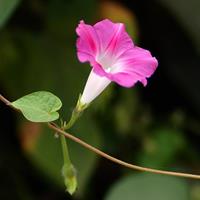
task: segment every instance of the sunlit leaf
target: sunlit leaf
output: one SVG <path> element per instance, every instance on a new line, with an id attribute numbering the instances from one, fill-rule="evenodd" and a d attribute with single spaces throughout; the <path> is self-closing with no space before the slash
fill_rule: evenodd
<path id="1" fill-rule="evenodd" d="M 35 122 L 48 122 L 53 121 L 59 118 L 59 113 L 55 111 L 57 111 L 61 108 L 62 104 L 62 103 L 58 97 L 57 97 L 53 94 L 49 92 L 43 91 L 38 91 L 40 92 L 35 92 L 27 95 L 13 102 L 12 104 L 15 108 L 20 110 L 23 113 L 24 117 L 30 121 Z"/>

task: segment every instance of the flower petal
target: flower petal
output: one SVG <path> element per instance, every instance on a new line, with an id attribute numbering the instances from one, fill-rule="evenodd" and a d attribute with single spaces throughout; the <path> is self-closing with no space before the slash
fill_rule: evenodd
<path id="1" fill-rule="evenodd" d="M 82 95 L 80 100 L 81 104 L 88 104 L 92 101 L 108 86 L 111 81 L 111 80 L 107 79 L 109 78 L 99 76 L 91 70 L 90 74 L 87 81 Z"/>
<path id="2" fill-rule="evenodd" d="M 83 62 L 89 61 L 91 66 L 93 67 L 93 72 L 100 78 L 104 77 L 112 81 L 114 81 L 120 85 L 125 87 L 129 87 L 133 86 L 136 82 L 140 81 L 144 86 L 147 84 L 147 78 L 151 76 L 157 68 L 158 64 L 156 58 L 152 56 L 150 52 L 141 48 L 135 46 L 130 37 L 127 33 L 123 24 L 121 23 L 114 23 L 107 19 L 97 23 L 93 26 L 87 25 L 82 20 L 76 30 L 79 37 L 77 41 L 77 52 L 79 60 Z"/>
<path id="3" fill-rule="evenodd" d="M 91 62 L 95 60 L 95 58 L 99 51 L 99 45 L 98 40 L 99 40 L 97 35 L 93 27 L 84 23 L 82 20 L 76 29 L 76 33 L 77 33 L 79 37 L 77 40 L 77 44 L 76 44 L 78 53 L 77 51 L 78 58 L 81 62 L 85 62 L 87 61 Z"/>
<path id="4" fill-rule="evenodd" d="M 124 52 L 130 48 L 134 47 L 132 40 L 125 30 L 124 24 L 120 23 L 114 23 L 107 19 L 106 19 L 99 22 L 94 25 L 94 28 L 98 36 L 99 40 L 100 52 L 100 57 L 105 57 L 105 55 L 112 56 L 114 55 L 114 57 Z"/>
<path id="5" fill-rule="evenodd" d="M 126 33 L 124 25 L 121 23 L 114 23 L 107 19 L 97 23 L 93 26 L 88 25 L 81 21 L 76 30 L 79 37 L 77 40 L 77 51 L 78 59 L 82 62 L 89 61 L 95 70 L 95 68 L 100 66 L 103 70 L 112 65 L 116 58 L 122 54 L 129 49 L 135 47 L 131 39 L 127 33 Z M 95 73 L 102 75 L 97 72 L 102 71 L 97 69 L 96 68 Z"/>
<path id="6" fill-rule="evenodd" d="M 118 60 L 113 68 L 115 70 L 110 74 L 105 75 L 110 78 L 112 80 L 125 87 L 132 87 L 135 83 L 139 81 L 143 83 L 144 86 L 146 86 L 147 82 L 146 78 L 150 77 L 154 72 L 156 69 L 158 65 L 158 63 L 155 57 L 152 57 L 151 53 L 148 51 L 138 47 L 134 47 L 134 48 L 126 52 L 118 58 Z"/>

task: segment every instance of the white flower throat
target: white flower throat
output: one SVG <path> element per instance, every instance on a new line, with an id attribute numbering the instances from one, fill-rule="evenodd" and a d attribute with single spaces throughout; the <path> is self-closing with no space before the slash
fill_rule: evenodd
<path id="1" fill-rule="evenodd" d="M 110 57 L 109 55 L 105 53 L 106 54 L 101 55 L 103 56 L 98 56 L 96 59 L 98 63 L 102 66 L 105 71 L 105 72 L 109 73 L 112 72 L 114 63 L 113 61 L 114 59 L 113 60 L 111 55 Z"/>

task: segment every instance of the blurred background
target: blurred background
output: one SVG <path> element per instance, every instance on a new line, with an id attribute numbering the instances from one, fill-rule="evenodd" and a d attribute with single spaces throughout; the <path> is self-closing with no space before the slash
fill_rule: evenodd
<path id="1" fill-rule="evenodd" d="M 93 24 L 102 19 L 106 18 L 125 23 L 128 31 L 136 44 L 143 48 L 150 50 L 159 62 L 159 66 L 146 88 L 138 84 L 134 88 L 126 89 L 113 84 L 91 105 L 71 131 L 75 135 L 92 145 L 108 153 L 131 163 L 153 168 L 200 174 L 200 80 L 199 76 L 200 72 L 200 0 L 120 0 L 112 1 L 104 0 L 0 0 L 0 90 L 2 94 L 12 101 L 26 94 L 40 90 L 50 91 L 60 97 L 64 105 L 60 114 L 64 119 L 68 119 L 80 93 L 83 88 L 90 70 L 89 64 L 82 64 L 77 61 L 75 42 L 77 37 L 74 29 L 82 18 L 87 23 Z M 60 142 L 45 125 L 31 123 L 25 120 L 22 116 L 0 103 L 0 199 L 5 200 L 13 199 L 18 200 L 65 200 L 166 200 L 200 200 L 200 181 L 188 179 L 141 173 L 124 168 L 102 158 L 74 143 L 69 140 L 69 148 L 72 160 L 77 170 L 79 185 L 77 193 L 72 197 L 65 192 L 61 174 L 62 156 Z"/>

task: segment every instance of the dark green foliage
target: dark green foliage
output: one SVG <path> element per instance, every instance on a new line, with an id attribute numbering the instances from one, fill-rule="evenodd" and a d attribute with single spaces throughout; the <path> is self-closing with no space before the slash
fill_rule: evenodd
<path id="1" fill-rule="evenodd" d="M 86 141 L 90 144 L 131 163 L 162 169 L 198 173 L 200 166 L 199 154 L 200 128 L 199 121 L 200 115 L 199 80 L 199 40 L 197 36 L 198 26 L 194 24 L 192 19 L 196 17 L 196 5 L 193 0 L 191 4 L 183 1 L 138 0 L 123 2 L 134 14 L 139 26 L 139 36 L 140 46 L 149 49 L 159 61 L 158 69 L 145 88 L 139 85 L 131 89 L 126 89 L 113 84 L 99 97 L 89 107 L 70 132 Z M 71 113 L 83 88 L 90 70 L 89 64 L 82 64 L 78 62 L 76 54 L 76 36 L 75 29 L 78 23 L 82 19 L 89 23 L 95 23 L 99 18 L 100 13 L 99 6 L 101 1 L 89 0 L 41 0 L 17 1 L 0 1 L 0 91 L 12 101 L 31 92 L 45 90 L 57 95 L 62 100 L 63 106 L 59 112 L 62 118 L 67 120 Z M 1 103 L 0 108 L 1 127 L 0 154 L 1 159 L 0 166 L 0 199 L 48 199 L 52 200 L 71 199 L 64 191 L 63 180 L 61 176 L 62 156 L 60 141 L 54 138 L 52 133 L 46 126 L 29 123 L 11 112 Z M 78 183 L 78 190 L 73 199 L 78 200 L 117 200 L 116 196 L 121 200 L 144 200 L 148 199 L 159 200 L 199 200 L 200 186 L 198 181 L 189 181 L 163 176 L 138 174 L 103 159 L 73 142 L 68 141 L 70 154 L 77 171 Z M 190 13 L 186 15 L 185 8 L 189 8 Z M 7 11 L 1 5 L 9 6 Z"/>

